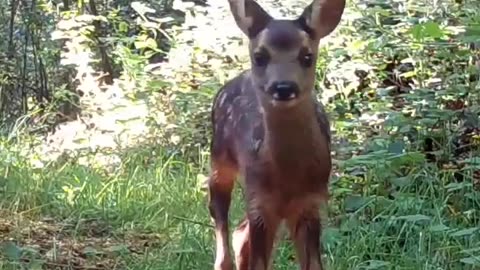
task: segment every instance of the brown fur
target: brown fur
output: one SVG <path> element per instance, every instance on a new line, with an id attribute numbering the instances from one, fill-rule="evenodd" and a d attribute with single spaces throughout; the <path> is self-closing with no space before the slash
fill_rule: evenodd
<path id="1" fill-rule="evenodd" d="M 213 136 L 211 148 L 212 174 L 208 182 L 209 190 L 209 208 L 215 224 L 217 247 L 215 270 L 233 270 L 228 244 L 228 211 L 235 179 L 238 173 L 243 176 L 247 202 L 247 215 L 233 234 L 233 245 L 237 270 L 269 270 L 275 235 L 281 222 L 285 220 L 296 249 L 302 270 L 323 270 L 320 256 L 320 227 L 319 206 L 328 199 L 328 184 L 331 167 L 329 122 L 321 104 L 312 96 L 315 77 L 315 64 L 311 67 L 301 66 L 297 60 L 306 49 L 316 56 L 319 39 L 334 29 L 341 18 L 329 15 L 330 21 L 322 19 L 322 25 L 311 25 L 319 14 L 308 14 L 309 10 L 316 10 L 324 14 L 325 9 L 311 8 L 319 3 L 313 2 L 297 21 L 274 20 L 255 3 L 251 0 L 245 0 L 245 13 L 235 0 L 229 0 L 238 25 L 250 38 L 250 55 L 263 47 L 269 52 L 272 64 L 264 68 L 253 66 L 225 84 L 215 98 L 212 110 Z M 298 97 L 292 101 L 276 102 L 267 90 L 275 82 L 286 78 L 294 82 L 299 86 Z M 316 0 L 324 7 L 337 9 L 333 13 L 342 16 L 344 0 Z"/>

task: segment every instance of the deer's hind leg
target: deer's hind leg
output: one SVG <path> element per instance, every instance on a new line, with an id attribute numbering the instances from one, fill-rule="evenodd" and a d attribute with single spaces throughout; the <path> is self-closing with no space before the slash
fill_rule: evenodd
<path id="1" fill-rule="evenodd" d="M 215 226 L 216 254 L 215 257 L 215 270 L 233 270 L 233 265 L 229 249 L 229 241 L 228 236 L 229 232 L 228 219 L 231 200 L 231 195 L 237 173 L 237 168 L 230 163 L 220 162 L 216 160 L 212 160 L 212 173 L 208 181 L 209 199 L 209 203 L 208 207 Z"/>
<path id="2" fill-rule="evenodd" d="M 249 238 L 249 226 L 248 219 L 246 216 L 239 224 L 235 230 L 232 235 L 232 245 L 235 257 L 236 269 L 239 270 L 248 270 L 249 256 L 249 247 L 250 243 Z"/>

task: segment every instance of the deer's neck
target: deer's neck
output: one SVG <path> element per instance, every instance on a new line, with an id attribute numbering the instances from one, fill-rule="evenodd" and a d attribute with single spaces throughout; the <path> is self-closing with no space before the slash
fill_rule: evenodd
<path id="1" fill-rule="evenodd" d="M 280 168 L 286 168 L 293 169 L 301 165 L 306 155 L 314 153 L 316 145 L 315 138 L 318 138 L 319 130 L 316 120 L 314 103 L 310 100 L 305 100 L 303 103 L 291 108 L 285 109 L 265 108 L 264 115 L 264 122 L 266 130 L 265 145 L 268 152 L 276 164 Z"/>

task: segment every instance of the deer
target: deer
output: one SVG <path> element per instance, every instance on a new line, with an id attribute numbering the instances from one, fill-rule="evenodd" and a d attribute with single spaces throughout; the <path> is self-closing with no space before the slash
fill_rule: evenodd
<path id="1" fill-rule="evenodd" d="M 321 206 L 328 203 L 328 184 L 332 169 L 330 121 L 322 104 L 315 96 L 316 66 L 320 40 L 330 34 L 339 25 L 345 6 L 345 0 L 313 0 L 297 19 L 275 19 L 254 0 L 227 0 L 236 24 L 248 38 L 250 67 L 224 83 L 214 97 L 211 112 L 212 134 L 210 148 L 210 174 L 205 184 L 208 194 L 208 208 L 215 230 L 216 253 L 213 268 L 217 270 L 233 270 L 234 265 L 229 247 L 229 210 L 236 179 L 240 174 L 246 204 L 245 217 L 232 233 L 232 247 L 237 270 L 266 270 L 272 267 L 272 254 L 279 226 L 286 228 L 294 245 L 297 261 L 302 270 L 324 270 L 320 240 L 322 228 L 320 214 Z"/>

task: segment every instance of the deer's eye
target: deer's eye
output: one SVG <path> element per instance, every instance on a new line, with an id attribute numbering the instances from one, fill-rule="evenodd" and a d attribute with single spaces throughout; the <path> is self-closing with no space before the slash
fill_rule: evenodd
<path id="1" fill-rule="evenodd" d="M 266 50 L 264 48 L 263 50 L 253 53 L 253 60 L 255 65 L 259 67 L 263 67 L 267 66 L 270 60 L 270 56 Z"/>
<path id="2" fill-rule="evenodd" d="M 302 66 L 307 68 L 312 66 L 314 58 L 312 53 L 302 53 L 299 55 L 299 59 L 300 63 Z"/>

